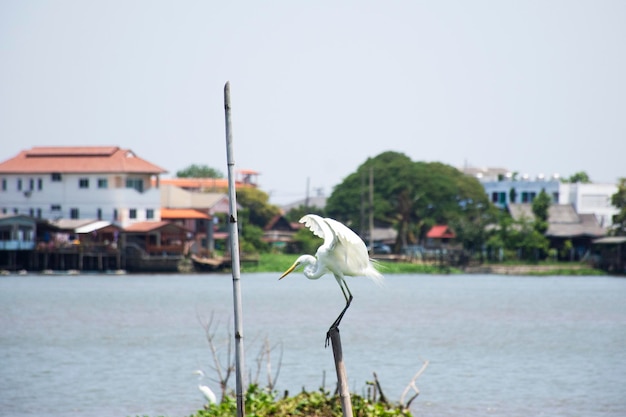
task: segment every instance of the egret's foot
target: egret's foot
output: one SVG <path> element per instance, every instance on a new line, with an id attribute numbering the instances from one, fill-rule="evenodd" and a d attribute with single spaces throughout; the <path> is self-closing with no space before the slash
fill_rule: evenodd
<path id="1" fill-rule="evenodd" d="M 338 332 L 338 328 L 334 323 L 329 329 L 327 332 L 325 342 L 325 348 L 327 348 L 330 343 L 331 336 L 331 332 L 336 329 Z"/>
<path id="2" fill-rule="evenodd" d="M 330 336 L 330 332 L 334 329 L 338 329 L 340 323 L 343 317 L 350 305 L 353 298 L 351 295 L 350 297 L 347 301 L 346 305 L 339 315 L 330 327 L 328 331 L 326 337 L 325 346 L 326 348 L 329 344 Z"/>

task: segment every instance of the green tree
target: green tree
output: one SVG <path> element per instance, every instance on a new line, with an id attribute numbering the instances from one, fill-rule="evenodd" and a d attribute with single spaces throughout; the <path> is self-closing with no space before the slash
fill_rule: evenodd
<path id="1" fill-rule="evenodd" d="M 532 210 L 535 217 L 534 224 L 535 230 L 542 234 L 546 232 L 548 228 L 549 214 L 549 210 L 551 203 L 551 199 L 543 188 L 542 190 L 532 202 Z"/>
<path id="2" fill-rule="evenodd" d="M 399 250 L 403 244 L 419 242 L 433 224 L 450 224 L 463 217 L 477 219 L 492 207 L 483 188 L 476 179 L 464 174 L 454 167 L 436 162 L 414 162 L 402 153 L 388 151 L 368 160 L 334 189 L 327 202 L 326 210 L 329 215 L 345 222 L 357 231 L 362 230 L 369 212 L 371 208 L 376 223 L 391 225 L 399 231 L 395 249 Z M 369 208 L 369 173 L 373 172 L 373 207 Z"/>
<path id="3" fill-rule="evenodd" d="M 316 214 L 322 217 L 326 217 L 325 210 L 321 208 L 313 206 L 306 207 L 303 205 L 291 209 L 285 214 L 285 218 L 291 222 L 298 222 L 300 218 L 306 214 Z"/>
<path id="4" fill-rule="evenodd" d="M 537 261 L 545 256 L 549 249 L 549 240 L 540 232 L 536 229 L 536 222 L 529 219 L 522 219 L 515 222 L 516 227 L 511 228 L 511 234 L 508 241 L 518 250 L 521 258 Z"/>
<path id="5" fill-rule="evenodd" d="M 248 253 L 268 252 L 270 245 L 262 240 L 263 234 L 263 229 L 255 225 L 247 223 L 243 223 L 241 228 L 240 243 L 240 248 L 241 252 Z"/>
<path id="6" fill-rule="evenodd" d="M 613 216 L 613 223 L 612 234 L 621 236 L 626 235 L 626 178 L 620 178 L 618 185 L 618 189 L 616 193 L 611 196 L 611 204 L 618 209 L 618 213 Z"/>
<path id="7" fill-rule="evenodd" d="M 307 228 L 302 228 L 296 232 L 293 238 L 296 245 L 295 250 L 296 248 L 297 253 L 302 253 L 315 254 L 319 246 L 323 243 L 322 239 L 316 236 Z"/>
<path id="8" fill-rule="evenodd" d="M 589 175 L 584 171 L 579 171 L 572 175 L 568 178 L 563 180 L 563 182 L 568 183 L 591 183 L 591 181 Z"/>
<path id="9" fill-rule="evenodd" d="M 237 202 L 242 208 L 239 216 L 244 218 L 251 224 L 261 228 L 265 227 L 273 217 L 280 213 L 280 209 L 276 206 L 269 203 L 269 195 L 262 190 L 252 187 L 243 187 L 236 190 L 237 198 Z"/>
<path id="10" fill-rule="evenodd" d="M 176 177 L 181 178 L 225 178 L 222 172 L 214 168 L 212 168 L 206 165 L 202 165 L 192 164 L 184 169 L 176 172 Z"/>

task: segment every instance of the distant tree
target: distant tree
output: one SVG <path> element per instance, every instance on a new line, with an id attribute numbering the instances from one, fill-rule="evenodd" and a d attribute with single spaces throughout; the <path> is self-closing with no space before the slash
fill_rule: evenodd
<path id="1" fill-rule="evenodd" d="M 222 172 L 214 168 L 212 168 L 206 165 L 201 165 L 193 164 L 182 170 L 176 172 L 176 177 L 181 178 L 225 178 Z"/>
<path id="2" fill-rule="evenodd" d="M 546 232 L 548 228 L 549 214 L 549 210 L 551 203 L 551 199 L 543 188 L 541 191 L 533 201 L 532 204 L 532 210 L 535 217 L 534 226 L 537 231 L 542 234 Z"/>
<path id="3" fill-rule="evenodd" d="M 322 217 L 326 217 L 325 210 L 321 208 L 314 206 L 305 207 L 303 204 L 299 206 L 291 209 L 285 213 L 285 218 L 291 222 L 298 222 L 300 218 L 306 214 L 316 214 Z"/>
<path id="4" fill-rule="evenodd" d="M 568 179 L 563 179 L 562 182 L 569 183 L 591 183 L 591 179 L 585 171 L 580 171 L 567 178 Z"/>
<path id="5" fill-rule="evenodd" d="M 611 204 L 618 209 L 618 213 L 613 216 L 613 223 L 612 234 L 621 236 L 626 235 L 626 178 L 620 178 L 618 185 L 618 189 L 616 193 L 612 195 L 611 200 Z"/>
<path id="6" fill-rule="evenodd" d="M 319 246 L 323 243 L 322 239 L 316 236 L 307 228 L 302 228 L 296 232 L 293 238 L 295 243 L 297 244 L 295 248 L 298 253 L 302 253 L 315 254 Z"/>
<path id="7" fill-rule="evenodd" d="M 530 259 L 536 261 L 545 257 L 549 249 L 549 241 L 542 233 L 537 230 L 535 222 L 532 222 L 527 219 L 523 219 L 516 222 L 516 227 L 511 229 L 513 233 L 510 237 L 510 240 L 519 251 L 522 259 Z"/>
<path id="8" fill-rule="evenodd" d="M 261 228 L 265 227 L 273 217 L 280 213 L 280 209 L 276 206 L 269 203 L 269 195 L 261 190 L 253 187 L 237 188 L 237 202 L 242 208 L 239 217 L 245 219 L 251 224 Z"/>
<path id="9" fill-rule="evenodd" d="M 450 224 L 463 217 L 476 220 L 492 206 L 482 186 L 477 179 L 466 175 L 454 167 L 438 162 L 414 162 L 402 153 L 387 151 L 367 160 L 334 189 L 327 201 L 326 209 L 329 216 L 345 222 L 355 230 L 363 233 L 370 210 L 372 209 L 375 223 L 391 225 L 399 232 L 395 247 L 396 252 L 403 244 L 416 243 L 422 239 L 433 224 Z M 369 203 L 369 184 L 370 172 L 373 176 L 373 208 Z"/>
<path id="10" fill-rule="evenodd" d="M 247 253 L 252 253 L 265 252 L 269 250 L 269 243 L 262 241 L 263 233 L 263 229 L 255 225 L 247 223 L 242 225 L 240 238 L 240 251 Z"/>
<path id="11" fill-rule="evenodd" d="M 485 245 L 491 254 L 492 259 L 496 258 L 500 250 L 509 255 L 516 253 L 519 259 L 537 260 L 545 256 L 549 249 L 549 240 L 538 230 L 537 217 L 533 219 L 526 217 L 516 220 L 512 218 L 508 211 L 501 211 L 498 217 L 497 227 L 488 235 Z M 541 211 L 537 210 L 542 216 Z"/>

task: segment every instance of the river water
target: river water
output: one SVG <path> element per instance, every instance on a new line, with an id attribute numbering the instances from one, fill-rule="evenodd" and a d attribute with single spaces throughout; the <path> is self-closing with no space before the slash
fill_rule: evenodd
<path id="1" fill-rule="evenodd" d="M 364 278 L 348 278 L 355 298 L 340 327 L 345 361 L 351 391 L 362 394 L 375 371 L 386 395 L 396 401 L 426 359 L 430 364 L 417 382 L 420 394 L 411 407 L 416 416 L 495 416 L 518 417 L 543 416 L 626 416 L 626 279 L 606 277 L 526 277 L 479 275 L 389 275 L 381 288 Z M 203 327 L 212 317 L 214 340 L 221 362 L 226 363 L 228 336 L 233 333 L 232 277 L 228 275 L 172 275 L 5 276 L 0 278 L 0 416 L 81 416 L 118 417 L 139 415 L 180 417 L 190 415 L 204 405 L 193 370 L 202 369 L 214 380 L 214 364 Z M 241 280 L 247 377 L 265 385 L 268 360 L 258 361 L 266 343 L 272 348 L 269 364 L 274 373 L 280 365 L 276 386 L 277 390 L 334 389 L 336 383 L 332 350 L 323 348 L 326 330 L 344 305 L 342 293 L 332 277 L 311 281 L 296 273 L 278 282 L 278 274 L 243 274 Z M 216 383 L 210 380 L 203 381 L 218 392 Z"/>

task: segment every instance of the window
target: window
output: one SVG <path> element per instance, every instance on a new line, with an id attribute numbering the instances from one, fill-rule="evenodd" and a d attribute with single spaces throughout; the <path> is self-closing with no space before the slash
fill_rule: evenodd
<path id="1" fill-rule="evenodd" d="M 51 211 L 61 211 L 61 205 L 51 205 Z"/>
<path id="2" fill-rule="evenodd" d="M 42 190 L 43 188 L 43 180 L 40 178 L 38 178 L 37 181 L 37 188 L 38 190 Z"/>
<path id="3" fill-rule="evenodd" d="M 33 178 L 29 179 L 29 190 L 34 190 L 35 186 L 35 182 Z"/>
<path id="4" fill-rule="evenodd" d="M 528 203 L 529 201 L 529 193 L 525 191 L 521 193 L 521 202 L 524 203 Z"/>
<path id="5" fill-rule="evenodd" d="M 97 218 L 98 220 L 102 220 L 102 210 L 103 209 L 99 208 L 97 210 Z"/>
<path id="6" fill-rule="evenodd" d="M 71 208 L 70 211 L 70 218 L 73 219 L 79 219 L 79 209 L 77 208 Z"/>
<path id="7" fill-rule="evenodd" d="M 496 192 L 492 192 L 492 202 L 495 203 L 498 201 L 498 193 Z"/>
<path id="8" fill-rule="evenodd" d="M 119 210 L 115 209 L 113 211 L 113 220 L 116 221 L 118 220 L 118 211 Z"/>
<path id="9" fill-rule="evenodd" d="M 89 188 L 89 179 L 87 178 L 80 178 L 79 181 L 79 188 L 84 189 Z"/>
<path id="10" fill-rule="evenodd" d="M 2 186 L 1 184 L 2 190 L 2 191 L 6 191 L 7 189 L 7 181 L 4 177 L 2 180 Z"/>
<path id="11" fill-rule="evenodd" d="M 132 219 L 136 219 L 137 217 L 137 210 L 135 209 L 130 209 L 129 212 L 129 218 Z"/>
<path id="12" fill-rule="evenodd" d="M 99 178 L 97 181 L 97 187 L 100 189 L 104 189 L 108 188 L 108 180 L 105 178 Z"/>
<path id="13" fill-rule="evenodd" d="M 22 179 L 18 179 L 17 182 L 17 190 L 20 191 L 22 190 Z"/>
<path id="14" fill-rule="evenodd" d="M 30 208 L 29 211 L 29 215 L 32 217 L 34 217 L 35 212 L 34 208 Z"/>
<path id="15" fill-rule="evenodd" d="M 54 182 L 60 182 L 62 179 L 62 177 L 60 173 L 52 173 L 51 176 L 51 180 Z"/>
<path id="16" fill-rule="evenodd" d="M 37 208 L 36 212 L 37 216 L 35 217 L 39 218 L 42 218 L 42 210 L 41 208 Z"/>
<path id="17" fill-rule="evenodd" d="M 143 192 L 143 180 L 140 178 L 127 178 L 126 181 L 126 188 L 132 188 L 140 192 Z"/>
<path id="18" fill-rule="evenodd" d="M 146 219 L 154 219 L 154 210 L 152 209 L 147 209 L 146 212 Z"/>

